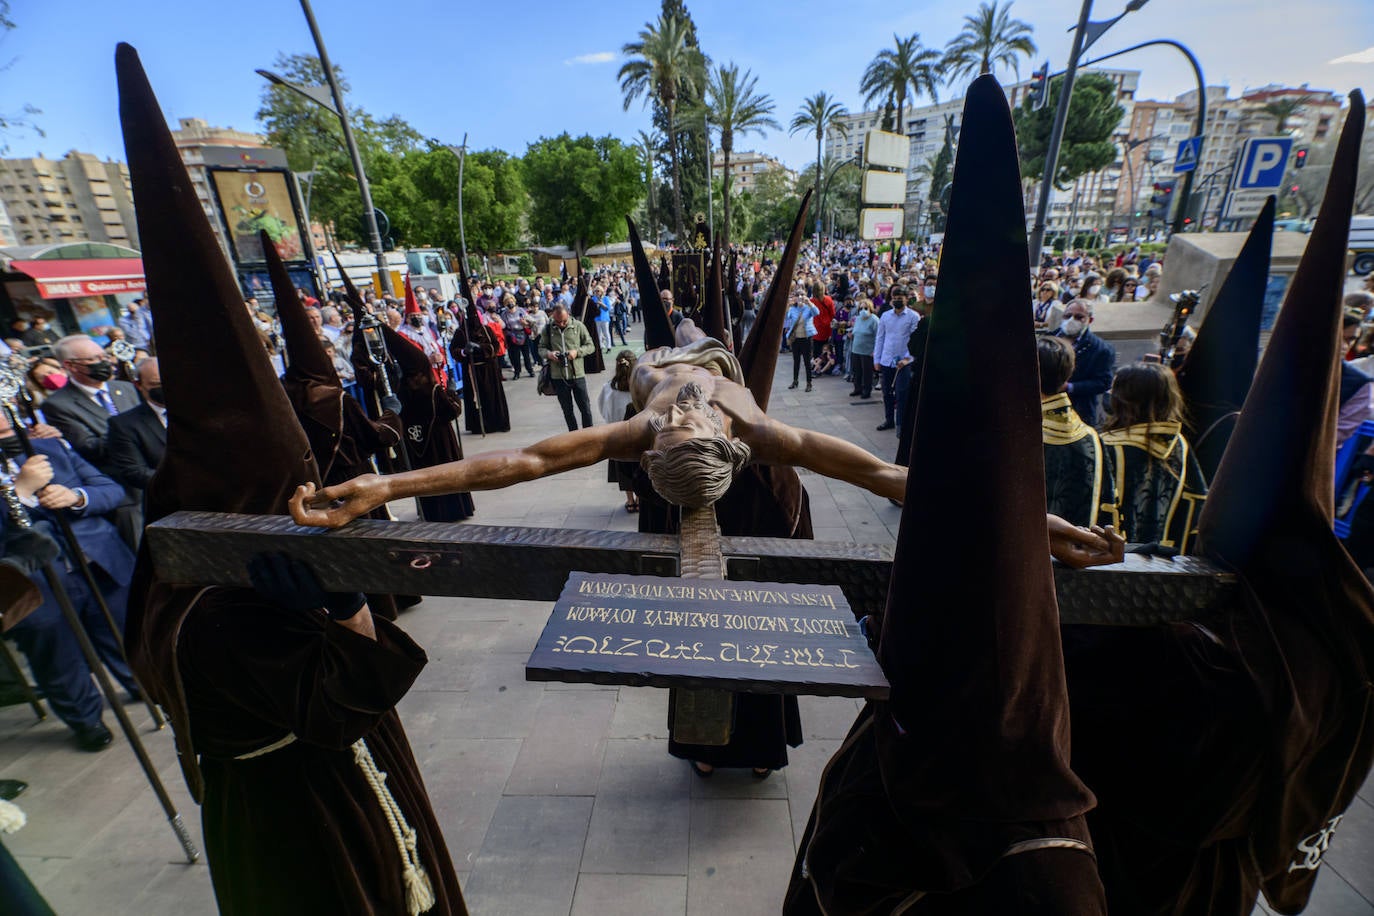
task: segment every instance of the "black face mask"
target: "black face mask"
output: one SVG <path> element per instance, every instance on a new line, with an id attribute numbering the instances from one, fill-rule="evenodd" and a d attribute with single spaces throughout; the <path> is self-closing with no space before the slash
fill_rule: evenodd
<path id="1" fill-rule="evenodd" d="M 423 325 L 423 316 L 416 314 L 408 316 L 408 321 L 411 326 L 418 328 Z"/>
<path id="2" fill-rule="evenodd" d="M 160 406 L 165 406 L 164 391 L 163 386 L 157 386 L 148 389 L 147 394 L 148 399 Z"/>
<path id="3" fill-rule="evenodd" d="M 84 367 L 87 374 L 93 381 L 102 382 L 109 380 L 114 375 L 114 369 L 113 365 L 105 361 L 92 364 Z"/>

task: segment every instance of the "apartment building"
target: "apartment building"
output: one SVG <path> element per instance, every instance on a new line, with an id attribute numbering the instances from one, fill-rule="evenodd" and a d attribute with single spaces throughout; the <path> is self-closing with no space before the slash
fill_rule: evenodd
<path id="1" fill-rule="evenodd" d="M 775 157 L 754 151 L 736 151 L 731 154 L 730 168 L 732 192 L 736 193 L 751 189 L 761 174 L 771 171 L 780 170 L 785 173 L 789 180 L 795 182 L 798 173 L 788 168 Z M 712 177 L 718 179 L 724 175 L 724 154 L 718 150 L 713 154 Z"/>
<path id="2" fill-rule="evenodd" d="M 42 156 L 0 160 L 0 207 L 4 212 L 15 244 L 27 246 L 78 241 L 106 242 L 134 248 L 139 246 L 128 169 L 123 163 L 101 159 L 93 154 L 71 151 L 59 160 L 50 160 Z"/>

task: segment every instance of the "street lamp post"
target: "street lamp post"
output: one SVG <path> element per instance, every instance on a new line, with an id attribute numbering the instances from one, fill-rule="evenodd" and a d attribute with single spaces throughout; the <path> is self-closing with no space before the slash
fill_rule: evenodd
<path id="1" fill-rule="evenodd" d="M 1196 152 L 1198 165 L 1201 165 L 1207 113 L 1206 84 L 1199 61 L 1190 49 L 1178 41 L 1169 39 L 1157 39 L 1143 42 L 1089 61 L 1085 66 L 1094 64 L 1150 46 L 1164 45 L 1177 49 L 1187 58 L 1196 78 L 1198 93 L 1198 107 L 1195 122 L 1195 136 L 1199 138 L 1198 146 Z M 1183 181 L 1180 188 L 1177 208 L 1170 231 L 1175 232 L 1182 232 L 1196 168 L 1184 173 Z"/>
<path id="2" fill-rule="evenodd" d="M 463 249 L 459 256 L 462 260 L 463 270 L 466 271 L 468 266 L 466 258 L 467 254 L 464 223 L 463 196 L 463 183 L 465 166 L 467 133 L 464 133 L 461 147 L 450 146 L 447 148 L 459 158 L 458 195 L 458 212 L 460 235 L 460 245 Z"/>
<path id="3" fill-rule="evenodd" d="M 387 294 L 394 294 L 381 237 L 377 222 L 369 185 L 348 117 L 341 88 L 338 83 L 309 0 L 299 0 L 305 15 L 333 98 L 335 112 L 340 119 L 344 140 L 353 165 L 359 186 L 365 225 L 369 235 L 369 244 L 374 254 L 383 292 Z"/>
<path id="4" fill-rule="evenodd" d="M 1032 265 L 1039 265 L 1054 178 L 1066 123 L 1073 86 L 1081 55 L 1113 25 L 1126 15 L 1143 7 L 1148 0 L 1129 0 L 1123 12 L 1112 19 L 1104 22 L 1090 22 L 1093 0 L 1083 0 L 1079 19 L 1074 32 L 1068 65 L 1065 71 L 1046 152 L 1046 158 L 1035 217 L 1029 240 L 1029 254 Z"/>

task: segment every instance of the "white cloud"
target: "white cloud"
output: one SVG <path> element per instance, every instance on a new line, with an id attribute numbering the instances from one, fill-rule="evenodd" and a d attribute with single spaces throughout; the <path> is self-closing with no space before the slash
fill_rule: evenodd
<path id="1" fill-rule="evenodd" d="M 563 63 L 567 66 L 610 63 L 615 60 L 616 56 L 614 52 L 608 51 L 600 51 L 576 56 L 565 60 Z"/>
<path id="2" fill-rule="evenodd" d="M 1374 46 L 1365 50 L 1340 57 L 1329 61 L 1329 64 L 1374 64 Z"/>

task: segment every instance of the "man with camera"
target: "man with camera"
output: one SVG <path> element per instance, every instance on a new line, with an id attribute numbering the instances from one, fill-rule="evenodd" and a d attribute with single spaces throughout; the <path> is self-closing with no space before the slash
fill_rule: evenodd
<path id="1" fill-rule="evenodd" d="M 580 412 L 583 429 L 593 425 L 582 360 L 578 358 L 593 350 L 594 343 L 585 325 L 570 315 L 568 309 L 560 302 L 550 311 L 550 320 L 539 337 L 539 355 L 549 363 L 551 379 L 569 430 L 576 431 L 578 427 L 573 410 L 574 399 Z"/>

